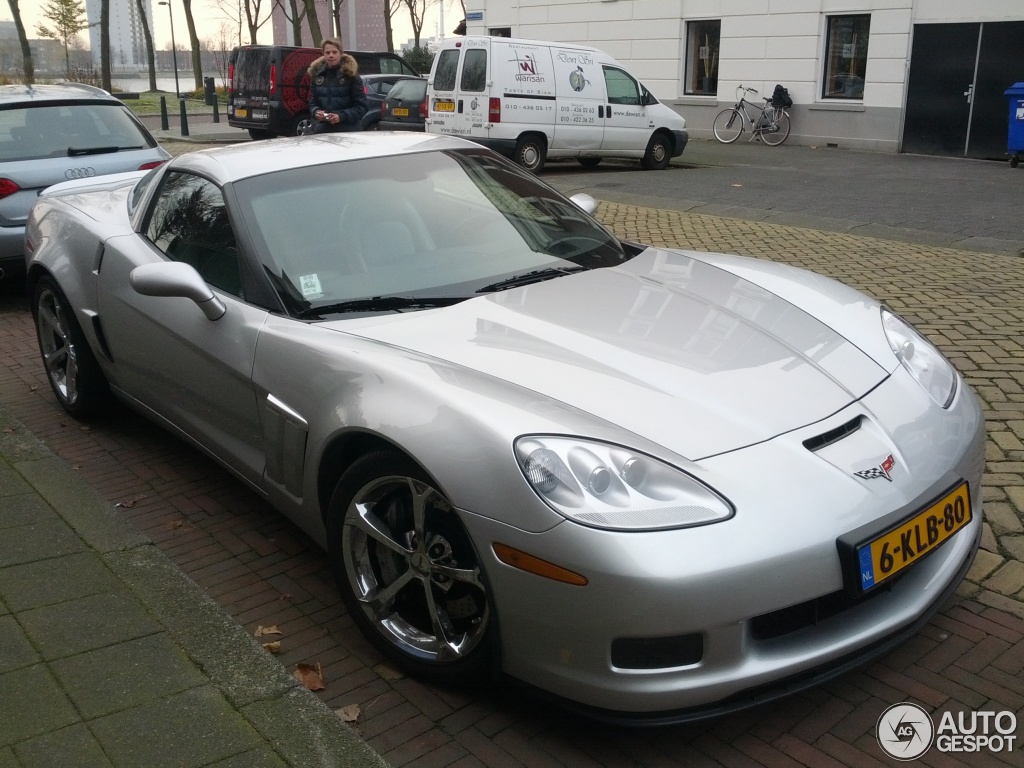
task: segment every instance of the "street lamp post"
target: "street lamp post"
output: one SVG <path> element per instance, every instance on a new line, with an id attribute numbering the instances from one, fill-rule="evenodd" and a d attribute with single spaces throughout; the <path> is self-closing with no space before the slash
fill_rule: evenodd
<path id="1" fill-rule="evenodd" d="M 178 74 L 178 66 L 176 52 L 176 46 L 174 34 L 173 19 L 173 15 L 170 0 L 159 0 L 157 5 L 163 5 L 168 7 L 169 17 L 171 30 L 172 46 L 172 54 L 174 69 L 176 93 L 176 98 L 180 98 L 180 92 Z"/>

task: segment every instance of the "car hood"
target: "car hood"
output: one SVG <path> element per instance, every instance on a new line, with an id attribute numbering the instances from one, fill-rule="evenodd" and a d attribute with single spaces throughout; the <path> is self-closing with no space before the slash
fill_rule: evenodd
<path id="1" fill-rule="evenodd" d="M 476 298 L 447 308 L 328 323 L 331 327 L 491 375 L 574 407 L 640 435 L 693 460 L 741 448 L 825 418 L 866 394 L 888 376 L 883 367 L 836 331 L 787 300 L 742 277 L 684 253 L 651 248 L 622 266 L 585 272 Z"/>

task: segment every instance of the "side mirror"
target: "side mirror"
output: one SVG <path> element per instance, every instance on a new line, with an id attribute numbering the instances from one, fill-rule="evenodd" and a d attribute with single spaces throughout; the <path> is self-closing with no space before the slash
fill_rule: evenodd
<path id="1" fill-rule="evenodd" d="M 570 199 L 575 205 L 588 214 L 593 214 L 596 210 L 598 206 L 597 200 L 588 194 L 584 193 L 578 193 L 578 194 L 571 196 Z"/>
<path id="2" fill-rule="evenodd" d="M 129 276 L 129 281 L 133 289 L 141 295 L 160 297 L 176 297 L 192 299 L 209 320 L 217 320 L 226 313 L 226 307 L 192 266 L 181 262 L 162 262 L 142 265 L 132 270 Z"/>
<path id="3" fill-rule="evenodd" d="M 652 104 L 652 96 L 650 92 L 645 88 L 644 88 L 642 92 L 641 99 L 641 104 L 645 106 Z"/>

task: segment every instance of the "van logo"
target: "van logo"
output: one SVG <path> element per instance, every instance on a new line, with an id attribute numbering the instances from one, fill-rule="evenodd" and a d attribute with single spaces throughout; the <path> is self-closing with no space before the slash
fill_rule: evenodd
<path id="1" fill-rule="evenodd" d="M 582 67 L 578 66 L 576 70 L 570 73 L 569 80 L 570 85 L 574 91 L 580 92 L 589 84 L 585 77 Z"/>
<path id="2" fill-rule="evenodd" d="M 476 111 L 479 106 L 479 102 L 478 100 L 475 96 L 470 103 L 470 106 L 471 110 Z"/>
<path id="3" fill-rule="evenodd" d="M 537 63 L 532 54 L 526 54 L 521 58 L 517 53 L 516 58 L 508 60 L 517 64 L 518 71 L 514 79 L 518 82 L 531 82 L 542 83 L 546 81 L 546 76 L 538 71 Z"/>

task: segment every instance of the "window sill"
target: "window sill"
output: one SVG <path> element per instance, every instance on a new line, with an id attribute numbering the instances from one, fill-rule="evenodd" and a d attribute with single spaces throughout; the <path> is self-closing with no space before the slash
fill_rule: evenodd
<path id="1" fill-rule="evenodd" d="M 691 106 L 698 105 L 716 106 L 720 103 L 718 96 L 696 95 L 689 95 L 675 98 L 670 103 L 675 106 L 687 105 Z"/>
<path id="2" fill-rule="evenodd" d="M 849 103 L 839 102 L 820 102 L 807 105 L 807 109 L 811 111 L 828 111 L 863 112 L 867 110 L 862 102 Z"/>

